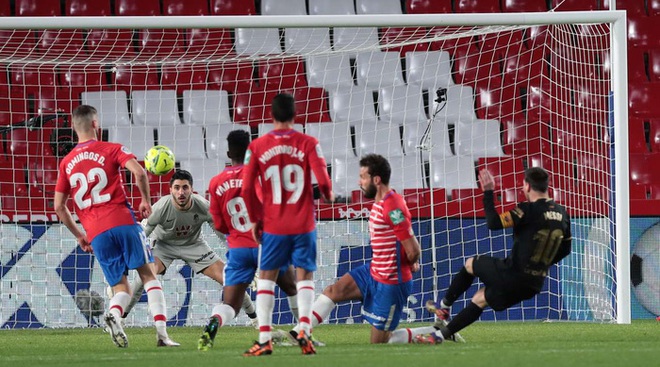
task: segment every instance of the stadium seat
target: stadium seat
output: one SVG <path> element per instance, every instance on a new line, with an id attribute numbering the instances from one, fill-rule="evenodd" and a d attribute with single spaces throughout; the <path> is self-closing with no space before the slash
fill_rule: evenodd
<path id="1" fill-rule="evenodd" d="M 11 16 L 11 4 L 12 0 L 0 0 L 0 16 Z"/>
<path id="2" fill-rule="evenodd" d="M 555 109 L 556 97 L 560 92 L 563 97 L 572 92 L 566 88 L 560 89 L 554 84 L 550 80 L 547 76 L 543 76 L 535 78 L 530 78 L 527 82 L 523 82 L 521 87 L 527 89 L 527 116 L 536 119 L 540 119 L 548 122 L 554 114 L 560 112 L 560 114 L 570 107 L 568 106 L 562 106 L 561 110 Z"/>
<path id="3" fill-rule="evenodd" d="M 335 27 L 333 31 L 334 41 L 333 46 L 335 51 L 341 51 L 350 53 L 351 57 L 355 56 L 359 50 L 366 49 L 375 48 L 379 46 L 378 33 L 378 29 L 374 27 Z"/>
<path id="4" fill-rule="evenodd" d="M 440 13 L 452 13 L 452 0 L 406 0 L 406 14 L 417 14 Z"/>
<path id="5" fill-rule="evenodd" d="M 653 117 L 660 116 L 660 104 L 652 97 L 660 94 L 660 83 L 652 83 L 650 84 L 629 84 L 629 112 L 632 116 L 649 117 Z"/>
<path id="6" fill-rule="evenodd" d="M 547 5 L 545 0 L 503 0 L 501 4 L 502 10 L 504 12 L 543 12 L 547 11 Z"/>
<path id="7" fill-rule="evenodd" d="M 252 61 L 247 60 L 245 61 L 229 61 L 218 64 L 213 63 L 208 65 L 208 78 L 209 88 L 226 90 L 233 93 L 238 90 L 248 90 L 253 88 L 253 74 L 254 70 Z"/>
<path id="8" fill-rule="evenodd" d="M 453 123 L 457 121 L 470 121 L 476 119 L 473 91 L 471 87 L 463 85 L 451 85 L 446 88 L 446 103 L 438 103 L 436 94 L 429 92 L 428 95 L 429 115 L 433 117 L 438 108 L 443 108 L 438 112 L 437 117 L 445 120 L 449 123 Z"/>
<path id="9" fill-rule="evenodd" d="M 430 177 L 433 188 L 445 188 L 446 190 L 461 189 L 477 189 L 477 181 L 474 162 L 472 157 L 464 156 L 451 156 L 442 158 L 432 159 L 430 163 Z"/>
<path id="10" fill-rule="evenodd" d="M 0 30 L 0 53 L 3 57 L 12 58 L 16 57 L 21 58 L 27 58 L 36 53 L 37 53 L 36 46 L 36 41 L 33 31 L 23 30 Z"/>
<path id="11" fill-rule="evenodd" d="M 648 185 L 648 192 L 649 196 L 648 199 L 655 200 L 660 200 L 660 183 L 656 183 Z"/>
<path id="12" fill-rule="evenodd" d="M 524 31 L 528 49 L 544 48 L 546 46 L 542 46 L 546 43 L 546 37 L 548 37 L 548 26 L 542 25 L 537 26 L 531 26 Z"/>
<path id="13" fill-rule="evenodd" d="M 208 73 L 205 64 L 193 63 L 168 63 L 162 65 L 161 72 L 161 77 L 160 86 L 164 89 L 174 89 L 177 91 L 177 95 L 181 95 L 185 90 L 205 89 L 209 86 L 207 85 Z"/>
<path id="14" fill-rule="evenodd" d="M 609 105 L 610 95 L 609 87 L 606 83 L 595 81 L 590 81 L 583 84 L 575 85 L 573 89 L 573 93 L 575 108 L 575 116 L 579 121 L 595 123 L 594 129 L 597 126 L 606 126 L 609 118 Z M 595 134 L 591 134 L 590 137 L 596 136 Z"/>
<path id="15" fill-rule="evenodd" d="M 658 154 L 629 154 L 629 167 L 631 183 L 636 184 L 643 184 L 643 185 L 660 183 L 660 171 L 658 168 Z"/>
<path id="16" fill-rule="evenodd" d="M 82 103 L 96 107 L 100 123 L 103 128 L 115 126 L 128 126 L 132 124 L 128 114 L 128 105 L 127 96 L 125 91 L 102 91 L 98 92 L 83 92 L 81 95 Z"/>
<path id="17" fill-rule="evenodd" d="M 173 90 L 155 90 L 139 91 L 137 90 L 132 92 L 132 111 L 134 124 L 161 127 L 170 127 L 178 125 L 181 123 L 179 118 L 176 92 Z"/>
<path id="18" fill-rule="evenodd" d="M 358 156 L 362 156 L 373 153 L 389 157 L 398 157 L 403 156 L 403 151 L 401 143 L 400 129 L 398 125 L 389 124 L 377 122 L 363 122 L 360 124 L 355 124 L 356 146 Z"/>
<path id="19" fill-rule="evenodd" d="M 83 38 L 81 30 L 43 30 L 36 32 L 37 38 L 37 44 L 40 53 L 49 57 L 64 59 L 87 58 L 86 53 L 83 48 Z"/>
<path id="20" fill-rule="evenodd" d="M 545 60 L 544 52 L 543 48 L 537 48 L 530 50 L 514 50 L 512 49 L 504 55 L 503 62 L 503 75 L 504 83 L 508 84 L 517 83 L 528 80 L 531 77 L 547 75 L 547 67 Z"/>
<path id="21" fill-rule="evenodd" d="M 430 156 L 441 158 L 449 156 L 453 156 L 449 137 L 448 126 L 444 120 L 431 121 L 431 127 L 427 121 L 411 122 L 404 124 L 403 129 L 403 140 L 404 150 L 406 155 L 419 155 L 420 151 L 424 160 L 428 160 Z"/>
<path id="22" fill-rule="evenodd" d="M 357 54 L 356 60 L 357 86 L 374 90 L 381 88 L 400 85 L 404 84 L 399 52 L 387 52 L 373 51 L 371 52 L 361 52 Z"/>
<path id="23" fill-rule="evenodd" d="M 26 128 L 14 128 L 7 133 L 8 149 L 13 160 L 14 158 L 25 162 L 28 157 L 36 157 L 44 154 L 44 138 L 43 134 L 44 130 L 30 130 Z"/>
<path id="24" fill-rule="evenodd" d="M 87 91 L 100 91 L 108 88 L 106 81 L 106 71 L 104 65 L 90 64 L 86 64 L 84 65 L 70 65 L 68 68 L 60 67 L 60 87 L 69 92 L 70 97 L 72 100 L 79 101 L 81 93 Z"/>
<path id="25" fill-rule="evenodd" d="M 272 122 L 264 122 L 257 125 L 257 136 L 260 137 L 265 135 L 274 130 L 274 126 Z M 301 132 L 304 132 L 304 127 L 302 124 L 294 123 L 293 126 L 293 130 Z"/>
<path id="26" fill-rule="evenodd" d="M 55 188 L 59 171 L 58 166 L 58 160 L 54 157 L 34 157 L 29 159 L 26 168 L 27 168 L 29 189 L 31 193 L 35 193 L 42 196 L 53 196 L 55 193 Z"/>
<path id="27" fill-rule="evenodd" d="M 113 62 L 117 59 L 130 59 L 134 58 L 135 53 L 132 42 L 133 30 L 101 29 L 94 29 L 89 31 L 86 41 L 87 50 L 93 60 L 103 60 L 109 62 Z"/>
<path id="28" fill-rule="evenodd" d="M 638 18 L 628 18 L 628 47 L 660 48 L 660 37 L 655 37 L 657 25 L 655 23 L 655 19 L 651 17 L 642 17 Z"/>
<path id="29" fill-rule="evenodd" d="M 630 185 L 629 186 L 629 196 L 630 200 L 646 200 L 649 196 L 649 187 L 648 185 L 638 184 L 632 184 Z"/>
<path id="30" fill-rule="evenodd" d="M 322 88 L 310 87 L 299 87 L 295 89 L 293 94 L 296 102 L 296 122 L 305 124 L 310 123 L 330 122 L 331 121 L 328 108 L 326 91 Z"/>
<path id="31" fill-rule="evenodd" d="M 30 94 L 37 93 L 44 90 L 50 90 L 54 92 L 58 80 L 56 68 L 53 64 L 22 64 L 14 63 L 9 66 L 9 72 L 11 88 L 12 91 L 21 92 L 25 94 Z"/>
<path id="32" fill-rule="evenodd" d="M 247 125 L 230 124 L 210 124 L 205 127 L 206 137 L 206 151 L 208 158 L 215 161 L 219 160 L 226 163 L 231 163 L 230 159 L 227 156 L 228 147 L 227 144 L 227 135 L 234 130 L 242 130 L 250 133 L 250 127 Z"/>
<path id="33" fill-rule="evenodd" d="M 497 190 L 512 189 L 516 189 L 522 187 L 524 176 L 524 167 L 522 158 L 508 157 L 501 157 L 497 158 L 479 158 L 477 168 L 479 170 L 485 169 L 490 172 L 494 179 L 495 186 Z"/>
<path id="34" fill-rule="evenodd" d="M 154 132 L 155 134 L 154 127 L 150 126 L 114 126 L 108 128 L 108 140 L 112 142 L 116 142 L 125 146 L 134 154 L 138 157 L 144 157 L 149 149 L 155 145 Z"/>
<path id="35" fill-rule="evenodd" d="M 250 0 L 249 1 L 243 0 L 211 0 L 210 3 L 211 15 L 253 15 L 257 14 L 254 1 Z"/>
<path id="36" fill-rule="evenodd" d="M 356 14 L 353 0 L 335 0 L 331 1 L 323 0 L 308 0 L 309 12 L 310 15 L 352 15 Z"/>
<path id="37" fill-rule="evenodd" d="M 224 162 L 205 159 L 207 160 L 185 160 L 181 161 L 181 169 L 188 170 L 193 177 L 194 181 L 193 190 L 202 195 L 208 190 L 209 184 L 212 178 L 224 170 L 225 166 Z"/>
<path id="38" fill-rule="evenodd" d="M 648 51 L 649 65 L 648 70 L 651 82 L 660 82 L 660 48 L 655 48 Z M 631 83 L 635 82 L 635 80 L 632 80 L 630 75 L 632 71 L 635 74 L 639 74 L 639 72 L 634 72 L 632 67 L 629 66 L 629 81 Z M 636 81 L 638 82 L 645 82 L 641 78 Z M 631 61 L 630 58 L 630 51 L 629 54 L 629 65 Z"/>
<path id="39" fill-rule="evenodd" d="M 478 40 L 479 48 L 482 53 L 487 51 L 489 52 L 493 52 L 496 60 L 503 59 L 506 55 L 519 54 L 526 50 L 523 40 L 523 32 L 520 30 L 513 30 L 513 31 L 494 33 L 488 33 L 478 36 Z"/>
<path id="40" fill-rule="evenodd" d="M 660 15 L 660 0 L 650 0 L 647 5 L 648 7 L 648 15 L 652 17 L 656 17 L 656 16 Z"/>
<path id="41" fill-rule="evenodd" d="M 352 124 L 358 124 L 364 121 L 372 122 L 377 121 L 372 91 L 358 87 L 354 87 L 330 92 L 329 99 L 330 116 L 333 122 L 349 122 Z"/>
<path id="42" fill-rule="evenodd" d="M 454 68 L 456 84 L 464 84 L 473 85 L 472 82 L 481 83 L 487 82 L 493 77 L 500 77 L 502 74 L 500 57 L 493 51 L 479 51 L 475 46 L 471 46 L 466 49 L 461 48 L 457 49 L 454 55 Z"/>
<path id="43" fill-rule="evenodd" d="M 198 15 L 206 15 L 210 14 L 207 0 L 188 0 L 184 1 L 178 0 L 162 0 L 162 5 L 163 15 L 180 15 L 182 16 L 187 15 L 191 16 Z"/>
<path id="44" fill-rule="evenodd" d="M 261 0 L 261 15 L 307 15 L 307 11 L 306 7 L 305 0 Z"/>
<path id="45" fill-rule="evenodd" d="M 484 119 L 496 119 L 500 120 L 507 116 L 511 116 L 516 113 L 522 112 L 522 99 L 516 85 L 512 85 L 503 83 L 497 78 L 492 78 L 492 85 L 477 85 L 476 92 L 476 96 L 477 106 L 476 110 L 477 118 Z"/>
<path id="46" fill-rule="evenodd" d="M 660 153 L 660 120 L 656 119 L 652 119 L 650 122 L 649 141 L 651 147 L 651 151 L 655 153 Z"/>
<path id="47" fill-rule="evenodd" d="M 340 88 L 350 88 L 354 86 L 353 78 L 351 74 L 351 68 L 349 56 L 337 53 L 337 54 L 306 56 L 306 66 L 307 80 L 310 87 L 319 87 L 324 88 L 330 91 Z"/>
<path id="48" fill-rule="evenodd" d="M 269 90 L 276 90 L 293 89 L 299 87 L 306 87 L 307 83 L 305 76 L 305 68 L 302 59 L 297 57 L 285 58 L 287 59 L 277 58 L 260 60 L 258 67 L 259 69 L 260 85 Z"/>
<path id="49" fill-rule="evenodd" d="M 330 35 L 329 28 L 286 28 L 284 34 L 284 52 L 292 54 L 301 54 L 314 53 L 331 52 Z"/>
<path id="50" fill-rule="evenodd" d="M 233 48 L 232 33 L 230 29 L 217 28 L 217 29 L 196 28 L 186 30 L 186 38 L 187 52 L 190 57 L 206 60 L 215 57 L 225 56 L 233 52 Z"/>
<path id="51" fill-rule="evenodd" d="M 475 158 L 484 157 L 499 157 L 504 155 L 500 139 L 500 122 L 497 120 L 477 120 L 469 122 L 458 121 L 455 126 L 455 147 L 457 155 L 461 155 L 470 156 Z"/>
<path id="52" fill-rule="evenodd" d="M 324 154 L 330 164 L 330 159 L 337 157 L 355 157 L 352 141 L 350 126 L 348 122 L 336 122 L 332 123 L 310 123 L 306 125 L 306 134 L 317 138 L 318 139 Z"/>
<path id="53" fill-rule="evenodd" d="M 229 105 L 228 92 L 221 90 L 185 90 L 183 93 L 183 119 L 185 124 L 194 125 L 200 125 L 207 126 L 221 124 L 230 124 L 231 122 Z"/>
<path id="54" fill-rule="evenodd" d="M 235 50 L 238 56 L 252 57 L 260 55 L 268 55 L 281 54 L 282 52 L 280 45 L 280 40 L 278 28 L 235 28 Z"/>
<path id="55" fill-rule="evenodd" d="M 138 90 L 161 89 L 156 65 L 146 64 L 117 64 L 112 68 L 111 79 L 113 84 L 116 89 L 125 91 L 130 94 L 133 90 Z"/>
<path id="56" fill-rule="evenodd" d="M 474 188 L 464 188 L 460 189 L 446 190 L 450 192 L 450 197 L 446 202 L 446 206 L 447 216 L 468 217 L 484 217 L 482 195 L 481 190 Z"/>
<path id="57" fill-rule="evenodd" d="M 646 140 L 645 133 L 645 123 L 643 119 L 639 118 L 630 117 L 628 121 L 629 152 L 633 154 L 642 154 L 649 153 L 648 145 Z M 650 139 L 653 143 L 653 131 L 650 131 Z"/>
<path id="58" fill-rule="evenodd" d="M 184 50 L 185 35 L 183 30 L 175 29 L 143 29 L 138 31 L 138 47 L 139 57 L 143 60 L 161 60 L 165 58 L 179 58 L 183 56 Z"/>
<path id="59" fill-rule="evenodd" d="M 359 173 L 360 169 L 359 164 L 359 159 L 356 157 L 335 157 L 331 159 L 331 177 L 333 190 L 338 200 L 351 197 L 351 192 L 359 189 Z"/>
<path id="60" fill-rule="evenodd" d="M 503 129 L 503 149 L 506 154 L 520 155 L 521 154 L 531 154 L 550 151 L 550 142 L 548 125 L 537 120 L 529 119 L 522 113 L 517 113 L 513 115 L 504 117 L 501 121 Z"/>
<path id="61" fill-rule="evenodd" d="M 645 4 L 645 0 L 616 0 L 616 10 L 626 10 L 628 18 L 633 17 L 637 17 L 646 16 L 647 12 Z M 601 9 L 605 10 L 610 8 L 610 0 L 602 0 L 602 5 Z M 651 13 L 651 7 L 653 3 L 657 3 L 657 0 L 649 0 L 649 13 Z"/>
<path id="62" fill-rule="evenodd" d="M 415 42 L 423 39 L 427 34 L 427 27 L 409 27 L 405 28 L 395 27 L 389 27 L 387 28 L 381 28 L 379 40 L 383 51 L 398 52 L 403 56 L 408 52 L 416 51 L 423 52 L 428 52 L 431 48 L 431 42 L 423 42 L 415 43 Z"/>
<path id="63" fill-rule="evenodd" d="M 164 145 L 170 148 L 174 153 L 177 160 L 202 159 L 206 159 L 204 135 L 202 126 L 179 125 L 175 126 L 162 126 L 157 129 L 157 141 L 159 145 Z"/>
<path id="64" fill-rule="evenodd" d="M 598 10 L 598 0 L 551 0 L 550 5 L 550 10 L 559 11 L 588 11 Z"/>
<path id="65" fill-rule="evenodd" d="M 66 0 L 65 11 L 65 15 L 70 16 L 108 16 L 112 15 L 112 13 L 109 0 Z"/>
<path id="66" fill-rule="evenodd" d="M 15 16 L 28 16 L 32 17 L 39 16 L 61 16 L 62 14 L 60 4 L 60 0 L 15 0 Z"/>
<path id="67" fill-rule="evenodd" d="M 401 4 L 401 0 L 356 0 L 356 14 L 402 14 Z"/>
<path id="68" fill-rule="evenodd" d="M 251 126 L 257 126 L 261 123 L 271 121 L 270 110 L 269 106 L 277 93 L 277 91 L 269 91 L 258 88 L 254 88 L 250 90 L 242 90 L 236 93 L 233 99 L 234 115 L 233 119 L 234 123 L 243 123 L 248 124 Z"/>
<path id="69" fill-rule="evenodd" d="M 390 179 L 390 186 L 399 192 L 403 192 L 403 190 L 419 188 L 423 188 L 427 186 L 425 180 L 426 175 L 425 170 L 417 154 L 411 156 L 389 156 L 388 158 L 393 174 Z"/>
<path id="70" fill-rule="evenodd" d="M 379 89 L 379 95 L 378 99 L 379 103 L 380 120 L 395 125 L 404 125 L 408 123 L 427 122 L 427 117 L 424 111 L 424 106 L 422 90 L 420 86 L 410 85 L 405 85 L 401 86 L 383 88 Z"/>
<path id="71" fill-rule="evenodd" d="M 446 87 L 453 84 L 451 69 L 451 62 L 449 53 L 445 51 L 429 51 L 427 52 L 406 52 L 405 58 L 407 73 L 407 83 L 421 86 L 422 89 L 434 90 L 438 87 Z"/>
<path id="72" fill-rule="evenodd" d="M 455 2 L 455 13 L 495 13 L 500 12 L 500 7 L 499 0 L 460 0 Z"/>
<path id="73" fill-rule="evenodd" d="M 652 54 L 655 49 L 649 51 L 648 60 L 649 67 L 647 72 L 645 51 L 640 48 L 628 47 L 628 82 L 635 84 L 649 82 L 649 73 L 651 77 L 651 81 L 658 81 L 660 78 L 656 73 L 660 72 L 659 68 L 656 72 L 656 68 L 659 66 L 655 64 L 660 60 L 656 60 L 659 55 Z"/>
<path id="74" fill-rule="evenodd" d="M 120 16 L 156 16 L 161 15 L 160 0 L 142 0 L 138 2 L 133 0 L 115 0 L 115 15 Z"/>

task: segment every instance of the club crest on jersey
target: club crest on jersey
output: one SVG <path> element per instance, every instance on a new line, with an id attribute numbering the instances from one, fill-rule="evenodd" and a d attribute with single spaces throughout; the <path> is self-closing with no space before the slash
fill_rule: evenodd
<path id="1" fill-rule="evenodd" d="M 245 154 L 244 163 L 245 164 L 247 165 L 249 163 L 251 155 L 251 151 L 252 150 L 248 149 Z"/>
<path id="2" fill-rule="evenodd" d="M 199 215 L 198 214 L 194 214 L 193 219 L 196 223 L 199 219 Z"/>
<path id="3" fill-rule="evenodd" d="M 394 225 L 398 225 L 399 224 L 405 220 L 403 213 L 400 209 L 396 209 L 389 212 L 389 216 L 391 220 Z"/>

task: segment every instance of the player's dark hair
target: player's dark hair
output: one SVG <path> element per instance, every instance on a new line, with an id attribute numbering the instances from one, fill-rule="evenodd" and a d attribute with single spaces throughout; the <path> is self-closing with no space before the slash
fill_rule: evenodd
<path id="1" fill-rule="evenodd" d="M 531 167 L 525 170 L 525 180 L 530 186 L 532 190 L 543 193 L 547 192 L 549 184 L 549 174 L 543 168 L 539 167 Z"/>
<path id="2" fill-rule="evenodd" d="M 361 167 L 366 167 L 371 177 L 378 176 L 380 177 L 383 184 L 388 185 L 390 180 L 391 174 L 391 168 L 389 163 L 386 158 L 380 155 L 376 154 L 369 154 L 362 157 L 359 163 Z"/>
<path id="3" fill-rule="evenodd" d="M 296 117 L 295 101 L 294 97 L 290 94 L 286 93 L 280 93 L 273 98 L 272 103 L 271 110 L 272 116 L 276 121 L 281 122 L 287 122 L 292 120 Z"/>
<path id="4" fill-rule="evenodd" d="M 227 135 L 228 149 L 228 156 L 232 161 L 239 162 L 243 162 L 244 160 L 245 154 L 250 142 L 250 135 L 247 131 L 243 130 L 233 130 Z"/>
<path id="5" fill-rule="evenodd" d="M 189 183 L 192 188 L 193 184 L 193 178 L 190 172 L 186 170 L 176 170 L 174 174 L 172 176 L 170 180 L 170 187 L 172 186 L 175 180 L 188 180 Z"/>
<path id="6" fill-rule="evenodd" d="M 97 110 L 93 106 L 87 105 L 80 105 L 72 111 L 72 119 L 74 124 L 78 122 L 83 122 L 87 123 L 92 121 L 94 116 L 97 115 Z"/>

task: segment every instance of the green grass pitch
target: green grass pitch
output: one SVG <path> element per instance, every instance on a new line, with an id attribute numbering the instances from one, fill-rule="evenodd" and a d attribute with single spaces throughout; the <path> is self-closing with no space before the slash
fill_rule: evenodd
<path id="1" fill-rule="evenodd" d="M 429 366 L 532 366 L 536 367 L 553 366 L 642 366 L 660 363 L 660 323 L 653 321 L 635 321 L 630 325 L 560 322 L 551 323 L 533 322 L 478 322 L 462 332 L 467 344 L 445 343 L 441 345 L 369 345 L 368 340 L 370 327 L 366 325 L 323 325 L 316 328 L 314 336 L 328 344 L 318 348 L 316 356 L 302 356 L 298 347 L 276 347 L 273 356 L 246 358 L 241 355 L 257 336 L 257 330 L 245 327 L 226 327 L 219 331 L 214 348 L 207 352 L 199 352 L 196 347 L 202 327 L 169 328 L 170 336 L 183 345 L 178 348 L 156 348 L 154 328 L 128 328 L 129 346 L 126 350 L 115 347 L 109 336 L 98 328 L 78 329 L 0 330 L 0 367 L 29 366 L 106 366 L 125 367 L 166 366 L 189 367 L 224 366 L 389 366 L 406 367 Z M 419 324 L 403 324 L 400 326 L 422 326 Z"/>

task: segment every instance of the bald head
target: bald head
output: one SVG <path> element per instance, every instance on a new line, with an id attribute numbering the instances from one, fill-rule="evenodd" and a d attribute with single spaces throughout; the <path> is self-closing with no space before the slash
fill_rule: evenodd
<path id="1" fill-rule="evenodd" d="M 95 131 L 95 127 L 93 122 L 98 119 L 97 115 L 97 111 L 94 107 L 87 105 L 81 105 L 73 110 L 72 114 L 73 126 L 76 132 L 80 135 L 90 134 Z"/>

